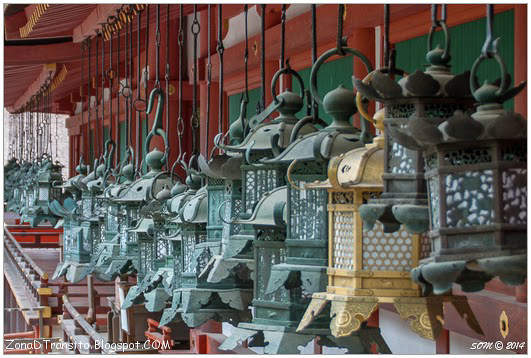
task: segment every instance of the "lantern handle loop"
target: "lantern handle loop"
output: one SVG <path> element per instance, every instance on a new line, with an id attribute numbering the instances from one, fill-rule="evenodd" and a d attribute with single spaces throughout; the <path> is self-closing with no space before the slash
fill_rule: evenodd
<path id="1" fill-rule="evenodd" d="M 277 97 L 276 89 L 276 85 L 279 79 L 281 74 L 289 74 L 293 77 L 295 77 L 299 84 L 299 94 L 301 98 L 304 98 L 304 83 L 302 78 L 298 72 L 292 69 L 289 63 L 289 58 L 286 61 L 286 66 L 278 70 L 274 75 L 272 79 L 271 86 L 271 93 L 274 103 L 277 104 L 281 101 Z"/>
<path id="2" fill-rule="evenodd" d="M 166 133 L 162 127 L 162 117 L 164 109 L 164 95 L 162 89 L 159 87 L 155 87 L 151 92 L 149 98 L 148 104 L 146 110 L 146 114 L 149 115 L 153 108 L 153 104 L 156 96 L 157 98 L 157 109 L 156 109 L 154 122 L 151 130 L 148 134 L 146 138 L 146 148 L 149 149 L 152 137 L 155 135 L 158 135 L 162 137 L 164 141 L 164 155 L 161 159 L 161 163 L 164 165 L 166 163 L 168 152 L 168 142 Z"/>
<path id="3" fill-rule="evenodd" d="M 384 68 L 376 69 L 365 76 L 361 83 L 368 84 L 376 72 L 387 73 L 394 74 L 402 76 L 407 76 L 408 74 L 403 70 L 392 67 L 389 68 L 385 67 Z M 356 95 L 356 104 L 358 111 L 363 118 L 375 126 L 375 122 L 373 118 L 369 115 L 363 105 L 363 95 L 358 91 Z"/>
<path id="4" fill-rule="evenodd" d="M 217 210 L 218 214 L 219 217 L 222 222 L 229 225 L 235 223 L 233 222 L 239 218 L 237 217 L 231 218 L 229 219 L 230 221 L 225 220 L 224 216 L 222 214 L 222 210 L 230 200 L 231 199 L 226 199 L 219 205 Z"/>
<path id="5" fill-rule="evenodd" d="M 320 56 L 312 67 L 310 78 L 310 91 L 313 98 L 321 105 L 323 103 L 321 98 L 318 92 L 316 78 L 317 80 L 317 73 L 321 65 L 329 58 L 334 55 L 338 55 L 344 56 L 350 54 L 358 58 L 362 61 L 366 68 L 368 72 L 372 72 L 372 66 L 369 59 L 365 55 L 359 51 L 355 49 L 347 47 L 343 47 L 342 50 L 346 53 L 343 55 L 341 54 L 339 49 L 333 48 L 327 51 Z"/>
<path id="6" fill-rule="evenodd" d="M 294 126 L 291 133 L 289 142 L 290 144 L 296 140 L 299 132 L 305 125 L 310 124 L 310 123 L 319 125 L 323 128 L 327 126 L 327 123 L 318 117 L 313 117 L 313 115 L 308 115 L 297 122 Z"/>
<path id="7" fill-rule="evenodd" d="M 322 105 L 323 101 L 319 95 L 317 87 L 317 73 L 321 66 L 326 60 L 332 56 L 337 55 L 344 56 L 350 54 L 354 56 L 359 58 L 365 66 L 368 73 L 372 72 L 373 70 L 370 60 L 362 53 L 355 49 L 347 47 L 342 47 L 341 49 L 333 48 L 327 51 L 320 56 L 312 67 L 309 81 L 310 85 L 310 91 L 312 96 L 316 102 Z M 361 123 L 362 134 L 360 138 L 364 138 L 365 134 L 369 134 L 369 123 L 364 117 Z"/>
<path id="8" fill-rule="evenodd" d="M 428 37 L 428 52 L 432 50 L 433 35 L 434 35 L 436 29 L 440 27 L 443 31 L 444 35 L 444 46 L 443 53 L 441 57 L 441 61 L 445 63 L 450 60 L 449 47 L 450 49 L 450 38 L 448 30 L 446 23 L 446 5 L 444 4 L 441 5 L 441 18 L 437 20 L 437 9 L 438 5 L 434 4 L 431 9 L 432 15 L 432 23 Z"/>
<path id="9" fill-rule="evenodd" d="M 495 92 L 495 96 L 499 98 L 508 90 L 510 84 L 507 77 L 507 71 L 506 66 L 500 54 L 496 52 L 497 53 L 491 53 L 486 56 L 482 54 L 476 59 L 472 67 L 469 81 L 472 94 L 474 94 L 478 89 L 480 87 L 476 76 L 480 63 L 487 59 L 493 58 L 497 63 L 500 71 L 501 77 L 501 82 L 499 87 Z M 497 42 L 497 40 L 494 41 Z"/>
<path id="10" fill-rule="evenodd" d="M 287 180 L 290 185 L 293 189 L 301 191 L 306 189 L 300 187 L 296 185 L 292 178 L 291 173 L 295 166 L 298 161 L 299 160 L 293 160 L 290 164 L 287 170 L 286 174 Z"/>

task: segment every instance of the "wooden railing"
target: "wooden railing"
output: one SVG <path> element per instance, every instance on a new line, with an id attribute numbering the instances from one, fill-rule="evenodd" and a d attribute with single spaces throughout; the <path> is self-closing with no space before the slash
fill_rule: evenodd
<path id="1" fill-rule="evenodd" d="M 160 323 L 150 318 L 147 318 L 148 329 L 145 333 L 145 337 L 150 341 L 154 343 L 156 342 L 155 346 L 164 347 L 168 347 L 165 349 L 171 349 L 174 345 L 174 341 L 171 337 L 172 330 L 168 327 L 159 325 Z M 158 328 L 162 333 L 157 332 Z"/>
<path id="2" fill-rule="evenodd" d="M 49 308 L 43 312 L 45 318 L 49 318 L 50 312 L 50 308 L 48 306 L 48 298 L 52 295 L 52 290 L 48 285 L 48 273 L 46 272 L 35 263 L 31 257 L 24 252 L 21 246 L 15 239 L 8 229 L 4 225 L 4 242 L 5 252 L 13 263 L 20 276 L 25 281 L 25 286 L 35 300 L 38 306 Z"/>
<path id="3" fill-rule="evenodd" d="M 105 348 L 107 340 L 105 336 L 96 331 L 94 327 L 85 320 L 83 316 L 79 313 L 69 300 L 67 295 L 63 295 L 63 320 L 62 324 L 63 336 L 63 341 L 72 343 L 76 349 L 77 353 L 85 354 L 90 353 L 103 353 L 108 354 L 113 352 Z M 89 348 L 85 349 L 87 345 L 85 341 L 81 340 L 81 337 L 88 337 Z M 73 320 L 74 324 L 74 327 L 67 327 L 68 320 Z"/>

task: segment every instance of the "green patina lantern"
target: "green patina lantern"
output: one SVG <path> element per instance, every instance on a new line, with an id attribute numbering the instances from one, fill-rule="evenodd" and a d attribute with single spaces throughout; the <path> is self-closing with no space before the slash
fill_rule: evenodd
<path id="1" fill-rule="evenodd" d="M 167 208 L 168 216 L 165 224 L 166 232 L 164 239 L 168 240 L 171 249 L 172 257 L 167 259 L 167 267 L 171 267 L 173 273 L 172 290 L 170 294 L 172 298 L 170 307 L 164 309 L 163 314 L 159 323 L 162 325 L 166 325 L 175 320 L 181 321 L 180 316 L 176 319 L 181 301 L 181 292 L 180 288 L 183 287 L 183 274 L 185 273 L 184 260 L 190 261 L 192 249 L 186 248 L 186 244 L 183 241 L 195 243 L 196 241 L 201 239 L 201 235 L 204 231 L 201 223 L 189 223 L 182 220 L 181 213 L 186 203 L 194 197 L 200 184 L 199 183 L 188 180 L 189 186 L 178 183 L 171 190 L 172 197 L 167 202 Z"/>
<path id="2" fill-rule="evenodd" d="M 144 219 L 148 219 L 140 213 L 143 207 L 156 199 L 157 195 L 166 188 L 171 187 L 171 179 L 167 172 L 162 172 L 162 168 L 165 158 L 164 154 L 155 148 L 146 156 L 146 162 L 150 171 L 134 182 L 122 190 L 113 201 L 122 208 L 121 214 L 124 220 L 120 227 L 120 251 L 118 256 L 113 257 L 111 262 L 105 273 L 111 280 L 120 275 L 129 274 L 135 271 L 142 277 L 146 273 L 141 268 L 152 265 L 148 261 L 152 259 L 152 256 L 146 256 L 151 250 L 144 252 L 138 248 L 142 239 L 142 247 L 147 245 L 145 236 L 149 227 Z M 151 238 L 146 240 L 153 241 Z"/>
<path id="3" fill-rule="evenodd" d="M 26 201 L 25 183 L 28 178 L 29 171 L 32 165 L 28 162 L 22 162 L 19 169 L 13 175 L 14 188 L 13 189 L 13 198 L 9 204 L 8 202 L 7 210 L 15 212 L 21 215 L 21 213 Z"/>
<path id="4" fill-rule="evenodd" d="M 465 111 L 473 106 L 473 101 L 467 85 L 470 75 L 469 71 L 456 76 L 450 72 L 449 34 L 444 19 L 433 25 L 428 38 L 428 52 L 426 56 L 429 66 L 424 72 L 418 70 L 412 74 L 406 75 L 402 71 L 394 69 L 394 73 L 405 75 L 396 83 L 388 72 L 378 70 L 370 73 L 364 81 L 353 78 L 354 85 L 364 97 L 385 103 L 385 147 L 384 191 L 380 197 L 372 199 L 360 207 L 360 214 L 367 228 L 371 228 L 377 221 L 381 222 L 386 233 L 395 232 L 403 226 L 412 233 L 422 233 L 427 231 L 429 226 L 429 215 L 426 184 L 424 177 L 424 161 L 418 145 L 412 140 L 411 131 L 419 132 L 419 140 L 430 134 L 422 129 L 425 123 L 415 119 L 426 118 L 430 123 L 439 124 L 451 116 L 457 110 Z M 431 49 L 433 35 L 437 26 L 442 27 L 445 37 L 444 48 Z"/>
<path id="5" fill-rule="evenodd" d="M 103 202 L 96 197 L 102 192 L 104 169 L 100 166 L 85 177 L 77 182 L 81 188 L 81 199 L 79 207 L 71 214 L 70 227 L 70 235 L 65 238 L 64 246 L 65 258 L 65 263 L 60 270 L 56 269 L 56 273 L 57 277 L 64 275 L 68 281 L 73 283 L 78 282 L 84 278 L 90 271 L 90 263 L 95 253 L 96 248 L 101 239 L 101 231 L 100 227 L 101 221 L 99 212 Z"/>
<path id="6" fill-rule="evenodd" d="M 167 313 L 179 313 L 181 318 L 188 327 L 196 327 L 211 319 L 222 321 L 238 322 L 243 319 L 249 319 L 249 313 L 247 309 L 252 293 L 251 289 L 242 289 L 238 277 L 230 277 L 217 283 L 208 283 L 206 275 L 201 275 L 214 255 L 219 255 L 221 251 L 221 236 L 223 227 L 218 214 L 218 208 L 225 196 L 225 187 L 221 181 L 208 178 L 208 184 L 199 189 L 183 203 L 177 219 L 180 223 L 182 260 L 180 276 L 181 286 L 174 290 L 172 304 Z M 192 188 L 199 186 L 199 175 L 192 169 L 188 169 L 188 177 L 187 182 Z M 249 287 L 251 282 L 247 280 Z"/>
<path id="7" fill-rule="evenodd" d="M 16 176 L 21 169 L 21 166 L 19 162 L 16 158 L 11 158 L 8 162 L 4 167 L 4 203 L 6 211 L 13 211 L 13 207 L 15 199 L 15 190 L 17 186 Z"/>
<path id="8" fill-rule="evenodd" d="M 81 214 L 81 199 L 83 186 L 82 181 L 86 178 L 87 168 L 81 159 L 79 164 L 76 168 L 77 175 L 67 180 L 63 186 L 65 194 L 72 196 L 66 198 L 62 204 L 58 201 L 53 201 L 50 205 L 50 209 L 58 216 L 62 217 L 62 222 L 57 224 L 63 226 L 63 260 L 57 266 L 52 278 L 55 280 L 71 271 L 68 277 L 74 277 L 77 270 L 77 265 L 86 261 L 84 251 L 79 219 Z"/>
<path id="9" fill-rule="evenodd" d="M 45 159 L 41 167 L 37 173 L 37 194 L 35 197 L 35 204 L 29 208 L 27 216 L 32 227 L 38 226 L 41 221 L 48 221 L 53 226 L 57 223 L 58 217 L 54 215 L 49 208 L 49 204 L 55 200 L 62 201 L 62 191 L 60 186 L 62 185 L 62 176 L 61 171 L 62 167 L 59 163 L 53 164 L 51 159 Z"/>
<path id="10" fill-rule="evenodd" d="M 470 88 L 478 105 L 473 115 L 458 111 L 441 124 L 432 123 L 422 116 L 414 120 L 422 121 L 429 134 L 416 141 L 422 149 L 426 163 L 426 177 L 428 184 L 430 215 L 430 236 L 433 252 L 412 271 L 413 278 L 427 291 L 442 294 L 450 290 L 453 283 L 459 283 L 464 291 L 481 291 L 486 282 L 497 276 L 508 285 L 522 285 L 527 275 L 527 121 L 519 114 L 504 110 L 501 104 L 519 93 L 526 86 L 525 81 L 515 88 L 510 88 L 510 79 L 503 60 L 497 50 L 497 41 L 491 43 L 491 30 L 487 24 L 488 37 L 482 53 L 475 62 L 471 71 Z M 486 81 L 480 87 L 476 76 L 479 64 L 488 59 L 494 59 L 498 64 L 501 74 L 501 81 L 491 84 Z M 488 24 L 492 25 L 493 10 L 491 5 L 487 5 Z M 414 140 L 419 136 L 416 132 L 412 132 Z"/>
<path id="11" fill-rule="evenodd" d="M 242 234 L 242 225 L 232 222 L 234 218 L 241 216 L 243 208 L 242 195 L 242 178 L 240 172 L 240 168 L 242 164 L 242 156 L 231 157 L 225 154 L 216 156 L 208 163 L 200 161 L 200 166 L 203 172 L 208 173 L 209 185 L 218 182 L 221 201 L 209 202 L 209 219 L 217 223 L 221 230 L 220 249 L 218 253 L 213 255 L 209 263 L 200 275 L 207 275 L 207 282 L 218 283 L 230 277 L 239 277 L 239 287 L 246 290 L 252 287 L 251 281 L 251 273 L 254 269 L 252 242 L 247 235 Z"/>
<path id="12" fill-rule="evenodd" d="M 253 346 L 265 346 L 265 353 L 298 353 L 298 346 L 304 345 L 317 336 L 322 336 L 321 344 L 348 348 L 350 352 L 369 352 L 368 341 L 377 342 L 381 352 L 388 350 L 377 329 L 363 329 L 364 339 L 357 337 L 348 340 L 332 337 L 328 328 L 328 320 L 324 316 L 305 331 L 296 334 L 295 330 L 313 294 L 326 287 L 328 214 L 326 210 L 327 198 L 326 190 L 305 190 L 299 187 L 306 183 L 326 179 L 328 160 L 333 156 L 361 146 L 370 138 L 366 130 L 366 124 L 361 132 L 348 122 L 356 110 L 354 93 L 340 86 L 325 96 L 324 107 L 334 118 L 333 122 L 322 130 L 297 137 L 297 129 L 291 136 L 294 141 L 276 158 L 261 160 L 262 163 L 278 165 L 287 169 L 287 179 L 291 184 L 287 187 L 280 187 L 270 192 L 260 201 L 248 222 L 252 223 L 259 236 L 254 245 L 255 249 L 256 271 L 262 274 L 255 280 L 254 318 L 252 323 L 241 323 L 234 334 L 222 344 L 224 349 L 231 349 L 244 340 L 251 339 Z M 321 63 L 331 56 L 340 52 L 334 49 L 323 54 L 313 67 L 310 82 L 316 75 Z M 355 49 L 343 48 L 344 52 L 353 54 L 361 58 L 370 71 L 371 67 L 369 61 Z M 299 122 L 298 128 L 314 120 L 311 116 Z M 312 93 L 321 104 L 316 87 L 312 86 Z"/>
<path id="13" fill-rule="evenodd" d="M 121 168 L 120 173 L 115 182 L 109 185 L 104 189 L 103 196 L 105 204 L 104 233 L 104 238 L 99 245 L 96 253 L 92 261 L 91 271 L 99 280 L 108 281 L 112 280 L 112 276 L 107 271 L 114 257 L 117 257 L 120 253 L 120 237 L 121 229 L 127 220 L 122 213 L 127 210 L 121 202 L 114 200 L 119 197 L 126 188 L 133 183 L 134 177 L 134 168 L 132 164 L 128 163 Z"/>
<path id="14" fill-rule="evenodd" d="M 29 222 L 29 212 L 35 203 L 36 199 L 38 196 L 37 173 L 39 169 L 42 162 L 39 159 L 38 161 L 28 166 L 27 169 L 20 178 L 22 184 L 21 187 L 22 194 L 21 197 L 21 202 L 19 210 L 19 214 L 21 215 L 21 222 Z"/>

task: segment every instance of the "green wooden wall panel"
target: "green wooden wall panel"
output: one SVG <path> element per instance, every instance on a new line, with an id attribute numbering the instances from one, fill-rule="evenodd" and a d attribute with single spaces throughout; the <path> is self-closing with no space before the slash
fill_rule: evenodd
<path id="1" fill-rule="evenodd" d="M 475 59 L 479 56 L 481 48 L 484 42 L 486 30 L 486 18 L 474 21 L 449 28 L 451 43 L 451 70 L 455 75 L 471 69 Z M 425 68 L 427 63 L 425 56 L 427 49 L 427 35 L 425 35 L 394 44 L 396 48 L 396 66 L 410 73 L 418 69 Z M 498 49 L 506 64 L 508 73 L 514 75 L 514 11 L 510 10 L 495 15 L 493 30 L 494 36 L 500 38 Z M 493 59 L 482 63 L 477 74 L 481 83 L 486 79 L 492 82 L 500 76 L 497 64 Z M 439 42 L 443 46 L 443 33 L 439 30 L 434 37 L 433 44 L 434 48 Z M 511 100 L 504 105 L 508 109 L 512 109 L 515 101 Z"/>

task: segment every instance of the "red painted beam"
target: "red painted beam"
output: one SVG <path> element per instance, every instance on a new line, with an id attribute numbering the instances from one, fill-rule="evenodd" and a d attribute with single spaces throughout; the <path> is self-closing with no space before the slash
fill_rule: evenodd
<path id="1" fill-rule="evenodd" d="M 36 65 L 49 63 L 79 61 L 81 58 L 81 51 L 80 44 L 66 43 L 61 43 L 59 44 L 29 46 L 4 46 L 4 66 L 13 66 Z"/>
<path id="2" fill-rule="evenodd" d="M 484 290 L 471 294 L 466 294 L 470 306 L 484 333 L 484 336 L 479 335 L 467 326 L 464 320 L 450 303 L 445 303 L 444 308 L 444 328 L 450 331 L 458 333 L 479 340 L 477 341 L 494 342 L 499 341 L 504 342 L 504 348 L 506 342 L 527 342 L 527 304 L 516 301 L 514 296 L 510 296 L 494 292 Z M 501 320 L 503 311 L 507 317 L 507 329 L 503 334 L 501 329 L 502 325 Z M 512 350 L 518 353 L 527 353 L 527 346 Z M 465 294 L 461 291 L 454 288 L 454 294 Z M 506 333 L 505 337 L 502 335 Z"/>

